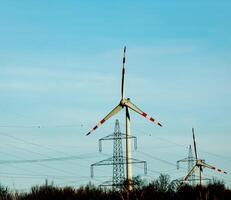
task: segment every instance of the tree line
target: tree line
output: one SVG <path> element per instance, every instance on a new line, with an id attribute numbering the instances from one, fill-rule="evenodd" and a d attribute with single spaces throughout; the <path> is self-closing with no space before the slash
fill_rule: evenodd
<path id="1" fill-rule="evenodd" d="M 186 184 L 182 185 L 177 181 L 171 181 L 169 175 L 161 174 L 158 179 L 148 182 L 144 180 L 139 177 L 135 177 L 133 183 L 134 187 L 133 191 L 128 192 L 126 187 L 126 183 L 124 183 L 120 190 L 111 189 L 98 187 L 90 183 L 84 186 L 78 188 L 68 187 L 59 187 L 54 185 L 47 182 L 43 185 L 39 186 L 35 186 L 30 189 L 30 191 L 22 193 L 14 192 L 16 193 L 11 193 L 8 187 L 0 186 L 0 200 L 68 200 L 135 200 L 227 200 L 231 199 L 231 190 L 225 185 L 223 181 L 216 180 L 214 179 L 205 186 L 201 186 L 197 185 L 193 186 Z"/>

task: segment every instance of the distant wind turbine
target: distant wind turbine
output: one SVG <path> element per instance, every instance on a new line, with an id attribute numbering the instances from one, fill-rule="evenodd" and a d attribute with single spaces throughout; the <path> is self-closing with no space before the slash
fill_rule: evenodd
<path id="1" fill-rule="evenodd" d="M 162 126 L 161 123 L 160 123 L 153 118 L 149 116 L 135 105 L 131 102 L 130 98 L 125 98 L 125 61 L 126 51 L 126 47 L 124 47 L 123 56 L 122 76 L 121 93 L 121 99 L 118 105 L 104 118 L 89 132 L 86 134 L 88 135 L 92 133 L 94 131 L 100 126 L 105 123 L 106 119 L 107 120 L 119 112 L 124 108 L 125 108 L 126 123 L 126 167 L 128 187 L 129 190 L 132 190 L 132 164 L 131 139 L 130 141 L 131 136 L 130 119 L 129 108 L 146 118 L 152 122 L 157 124 L 158 126 Z"/>
<path id="2" fill-rule="evenodd" d="M 196 163 L 191 170 L 185 177 L 183 180 L 183 181 L 187 181 L 192 174 L 197 170 L 195 169 L 199 169 L 199 175 L 200 185 L 202 185 L 203 175 L 203 167 L 205 167 L 216 171 L 222 173 L 227 174 L 227 172 L 216 167 L 210 165 L 204 162 L 206 161 L 199 159 L 197 151 L 196 140 L 195 142 L 194 128 L 192 128 L 193 137 L 194 149 L 196 161 Z"/>

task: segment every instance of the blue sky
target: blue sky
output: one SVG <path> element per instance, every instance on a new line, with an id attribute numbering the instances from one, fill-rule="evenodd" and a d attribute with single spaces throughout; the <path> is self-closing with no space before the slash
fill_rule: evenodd
<path id="1" fill-rule="evenodd" d="M 45 178 L 59 185 L 69 184 L 75 186 L 92 181 L 97 184 L 110 177 L 112 169 L 108 169 L 107 177 L 102 177 L 100 170 L 96 172 L 96 179 L 90 180 L 89 165 L 111 155 L 112 149 L 111 143 L 106 146 L 104 155 L 98 153 L 98 139 L 112 133 L 116 117 L 120 119 L 122 131 L 124 128 L 124 116 L 123 112 L 98 129 L 94 135 L 86 137 L 86 133 L 117 104 L 120 98 L 121 71 L 123 46 L 127 45 L 127 61 L 126 65 L 127 75 L 127 95 L 139 107 L 163 123 L 164 128 L 158 128 L 136 114 L 131 112 L 133 134 L 138 137 L 139 152 L 134 152 L 134 157 L 148 161 L 149 174 L 148 178 L 156 178 L 160 172 L 169 172 L 173 179 L 185 175 L 185 168 L 178 172 L 174 166 L 154 159 L 143 153 L 148 153 L 169 162 L 174 163 L 187 155 L 187 146 L 192 143 L 191 128 L 195 127 L 200 154 L 207 162 L 227 170 L 231 169 L 230 128 L 231 109 L 230 74 L 231 33 L 230 14 L 231 3 L 227 1 L 146 1 L 118 1 L 114 2 L 102 1 L 26 1 L 1 1 L 0 14 L 0 114 L 1 118 L 0 145 L 0 160 L 47 158 L 75 155 L 82 155 L 81 159 L 72 161 L 29 164 L 0 165 L 1 183 L 15 189 L 27 189 L 32 185 L 43 183 Z M 230 185 L 230 175 L 224 176 L 206 170 L 207 175 L 222 178 Z M 135 169 L 135 175 L 142 174 L 142 169 Z"/>

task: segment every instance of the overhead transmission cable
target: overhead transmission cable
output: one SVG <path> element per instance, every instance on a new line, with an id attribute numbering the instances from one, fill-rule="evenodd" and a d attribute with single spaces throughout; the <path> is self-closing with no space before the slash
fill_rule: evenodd
<path id="1" fill-rule="evenodd" d="M 73 157 L 73 155 L 71 155 L 65 152 L 51 148 L 51 147 L 39 144 L 32 142 L 27 141 L 23 139 L 13 136 L 12 135 L 1 132 L 0 133 L 0 134 L 11 138 L 15 140 L 22 141 L 24 143 L 29 144 L 42 148 L 46 148 L 50 150 L 54 150 L 53 151 L 67 155 L 68 155 L 66 161 L 68 161 L 70 164 L 72 160 L 76 160 Z M 43 164 L 43 165 L 38 162 L 38 163 L 40 166 L 44 166 L 48 168 L 52 168 L 48 166 Z M 84 168 L 85 168 L 87 167 L 80 165 L 78 162 L 78 167 L 80 167 L 80 166 Z M 85 155 L 84 159 L 83 157 L 82 159 L 85 161 L 87 160 Z M 48 157 L 45 155 L 47 158 L 48 159 L 52 159 L 54 158 Z M 71 163 L 74 164 L 76 167 L 76 164 L 75 163 Z M 36 152 L 32 152 L 30 153 L 34 153 Z M 38 154 L 37 151 L 36 154 Z M 89 159 L 88 162 L 90 162 Z M 36 163 L 35 160 L 34 163 Z M 63 159 L 65 158 L 64 156 Z M 70 158 L 72 157 L 73 159 Z M 42 161 L 45 162 L 47 161 Z M 99 170 L 102 171 L 104 170 Z M 58 170 L 57 168 L 56 170 Z"/>

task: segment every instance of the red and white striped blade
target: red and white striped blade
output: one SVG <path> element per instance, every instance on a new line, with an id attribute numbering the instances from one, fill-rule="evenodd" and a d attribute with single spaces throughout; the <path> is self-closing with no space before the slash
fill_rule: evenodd
<path id="1" fill-rule="evenodd" d="M 122 110 L 122 106 L 120 104 L 117 106 L 104 118 L 90 131 L 85 135 L 89 135 L 90 134 L 94 131 L 100 126 L 104 123 L 105 123 L 106 119 L 107 120 L 116 114 L 120 111 Z"/>
<path id="2" fill-rule="evenodd" d="M 196 171 L 197 165 L 195 165 L 185 177 L 185 178 L 182 180 L 187 181 L 190 176 L 192 176 L 192 174 Z"/>
<path id="3" fill-rule="evenodd" d="M 162 127 L 162 124 L 161 123 L 157 121 L 153 118 L 149 116 L 144 112 L 141 110 L 136 106 L 129 100 L 124 103 L 124 104 L 131 109 L 144 117 L 148 119 L 152 122 L 157 124 L 157 125 Z"/>
<path id="4" fill-rule="evenodd" d="M 216 167 L 210 165 L 206 163 L 202 162 L 202 164 L 203 166 L 216 171 L 222 173 L 227 174 L 227 172 Z"/>
<path id="5" fill-rule="evenodd" d="M 122 76 L 121 91 L 121 99 L 124 99 L 125 97 L 125 69 L 126 55 L 126 46 L 124 47 L 123 58 L 123 63 L 122 72 Z"/>

